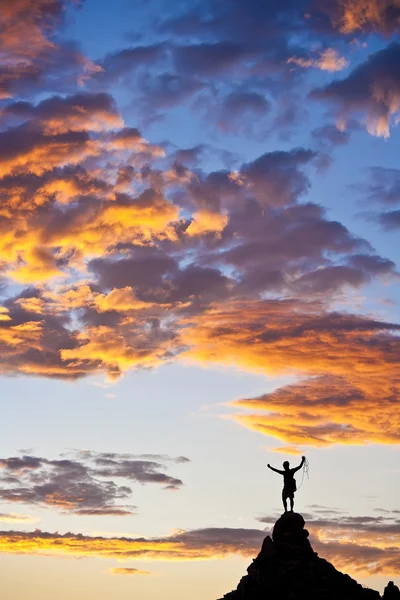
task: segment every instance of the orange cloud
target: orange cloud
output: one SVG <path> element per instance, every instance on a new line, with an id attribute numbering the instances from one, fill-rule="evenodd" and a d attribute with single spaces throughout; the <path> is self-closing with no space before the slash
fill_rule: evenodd
<path id="1" fill-rule="evenodd" d="M 234 555 L 248 558 L 255 557 L 258 553 L 266 532 L 255 529 L 211 528 L 178 532 L 170 536 L 159 538 L 99 537 L 68 533 L 63 535 L 44 532 L 37 530 L 33 532 L 0 531 L 0 553 L 15 554 L 28 554 L 65 557 L 94 557 L 123 560 L 179 561 L 208 560 L 222 559 Z M 319 525 L 317 520 L 312 520 L 306 524 L 311 533 L 311 543 L 321 556 L 332 562 L 338 569 L 342 569 L 351 574 L 360 574 L 367 576 L 378 574 L 386 575 L 391 577 L 397 575 L 400 550 L 400 541 L 395 527 L 377 524 L 369 527 L 359 523 L 349 524 L 343 519 L 344 525 L 327 521 Z"/>
<path id="2" fill-rule="evenodd" d="M 2 48 L 6 51 L 9 56 L 9 60 L 15 63 L 20 60 L 25 61 L 29 64 L 31 58 L 35 56 L 45 49 L 53 47 L 52 42 L 46 37 L 44 32 L 45 26 L 44 19 L 49 16 L 51 17 L 52 9 L 56 6 L 52 0 L 38 0 L 34 5 L 28 0 L 16 0 L 10 3 L 5 0 L 0 3 L 1 11 L 1 30 L 0 39 Z M 53 15 L 53 22 L 59 18 L 61 10 L 61 3 L 58 3 L 58 10 Z"/>
<path id="3" fill-rule="evenodd" d="M 0 321 L 7 321 L 11 320 L 11 318 L 8 314 L 9 310 L 5 307 L 0 307 Z"/>
<path id="4" fill-rule="evenodd" d="M 149 191 L 136 198 L 126 196 L 88 203 L 79 210 L 72 206 L 70 215 L 64 214 L 62 210 L 55 210 L 53 214 L 44 214 L 42 219 L 38 219 L 30 212 L 23 210 L 11 218 L 11 208 L 3 207 L 3 212 L 9 221 L 12 228 L 6 230 L 0 241 L 0 251 L 7 263 L 7 276 L 19 282 L 30 283 L 45 281 L 64 274 L 57 264 L 62 264 L 69 270 L 75 267 L 85 268 L 85 259 L 103 255 L 108 249 L 118 243 L 135 243 L 141 245 L 152 243 L 156 239 L 176 239 L 176 234 L 172 225 L 179 217 L 179 208 L 171 204 L 160 193 Z M 56 196 L 64 203 L 72 202 L 73 184 L 66 186 L 62 184 Z M 56 181 L 39 189 L 41 195 L 44 191 L 49 194 L 44 204 L 51 207 L 51 191 L 56 188 Z"/>
<path id="5" fill-rule="evenodd" d="M 399 338 L 384 331 L 400 327 L 350 315 L 324 314 L 313 314 L 312 305 L 308 305 L 309 312 L 301 313 L 299 304 L 272 302 L 239 304 L 216 308 L 192 321 L 182 333 L 183 340 L 190 348 L 183 355 L 184 359 L 209 364 L 216 363 L 278 375 L 289 374 L 310 378 L 257 398 L 239 400 L 233 405 L 253 411 L 251 414 L 238 414 L 234 418 L 244 425 L 278 439 L 287 445 L 320 446 L 332 444 L 400 443 L 400 422 L 398 404 L 400 394 L 399 359 Z"/>
<path id="6" fill-rule="evenodd" d="M 138 559 L 169 561 L 204 560 L 223 558 L 232 554 L 244 556 L 251 556 L 256 552 L 264 536 L 263 531 L 253 530 L 227 529 L 211 529 L 183 532 L 162 538 L 156 538 L 152 539 L 140 538 L 93 537 L 68 533 L 64 535 L 47 533 L 39 530 L 32 532 L 0 532 L 0 553 L 19 554 L 34 554 L 50 556 L 63 556 L 116 558 L 121 560 Z"/>
<path id="7" fill-rule="evenodd" d="M 400 8 L 400 0 L 339 0 L 338 5 L 338 15 L 335 20 L 335 24 L 343 34 L 350 34 L 360 30 L 373 29 L 386 32 L 390 30 L 398 24 L 398 19 L 391 19 L 391 14 L 395 10 Z"/>
<path id="8" fill-rule="evenodd" d="M 19 325 L 15 325 L 5 328 L 0 328 L 0 341 L 10 348 L 15 348 L 21 344 L 28 344 L 32 347 L 40 348 L 40 342 L 42 334 L 42 322 L 26 322 Z"/>
<path id="9" fill-rule="evenodd" d="M 376 400 L 379 387 L 372 389 L 368 394 L 352 380 L 348 380 L 327 376 L 287 386 L 259 398 L 237 401 L 236 405 L 256 412 L 235 417 L 239 422 L 253 429 L 291 444 L 300 444 L 304 446 L 324 446 L 334 444 L 360 445 L 369 443 L 392 444 L 400 444 L 399 428 L 400 421 L 389 397 L 381 392 L 382 401 L 378 406 Z M 371 381 L 366 376 L 363 382 L 363 387 Z M 392 382 L 394 394 L 399 384 Z M 380 384 L 376 381 L 371 384 Z"/>
<path id="10" fill-rule="evenodd" d="M 296 456 L 301 455 L 304 451 L 294 446 L 279 446 L 281 447 L 272 448 L 273 453 L 274 452 L 293 455 Z"/>
<path id="11" fill-rule="evenodd" d="M 289 446 L 376 441 L 398 443 L 394 427 L 383 427 L 396 404 L 392 399 L 398 385 L 398 361 L 394 357 L 397 338 L 389 333 L 389 325 L 360 317 L 329 314 L 323 302 L 351 287 L 357 288 L 376 277 L 393 275 L 395 264 L 373 254 L 371 248 L 336 221 L 329 221 L 320 206 L 299 201 L 310 187 L 306 169 L 318 159 L 316 151 L 301 149 L 266 153 L 232 171 L 203 172 L 196 163 L 204 148 L 166 154 L 162 147 L 148 142 L 136 128 L 126 127 L 111 95 L 100 93 L 69 93 L 78 78 L 97 74 L 98 68 L 67 46 L 56 45 L 56 34 L 67 4 L 59 0 L 0 2 L 2 31 L 9 69 L 0 89 L 11 96 L 29 73 L 47 99 L 39 102 L 6 102 L 0 113 L 0 249 L 2 276 L 11 291 L 0 314 L 1 372 L 73 378 L 105 370 L 112 378 L 129 369 L 154 367 L 178 357 L 214 365 L 231 365 L 272 375 L 288 373 L 308 380 L 309 389 L 288 388 L 261 399 L 242 400 L 241 407 L 259 414 L 240 414 L 240 422 L 276 437 Z M 64 82 L 62 67 L 68 66 L 65 92 L 48 98 L 41 65 L 47 64 L 51 78 L 54 54 L 60 67 L 57 76 Z M 334 72 L 345 66 L 345 59 L 330 47 L 310 63 L 294 62 Z M 245 106 L 266 110 L 266 101 L 256 93 L 230 94 L 230 110 L 240 112 Z M 333 387 L 349 401 L 345 410 L 336 399 L 327 411 L 326 387 Z M 131 61 L 137 54 L 112 54 L 103 63 L 106 69 L 120 59 Z M 385 402 L 382 417 L 374 420 L 378 390 Z M 306 390 L 313 404 L 305 406 L 298 397 Z M 279 297 L 275 302 L 260 302 L 260 297 Z M 372 87 L 378 103 L 380 86 Z M 58 505 L 60 498 L 56 495 L 48 500 Z M 30 287 L 20 291 L 15 282 Z"/>
<path id="12" fill-rule="evenodd" d="M 3 177 L 19 170 L 27 171 L 39 175 L 56 167 L 68 164 L 77 164 L 90 156 L 98 155 L 100 151 L 99 145 L 84 132 L 69 132 L 57 135 L 47 136 L 40 134 L 19 131 L 14 133 L 17 150 L 7 156 L 3 156 L 0 160 L 0 176 Z M 21 142 L 18 149 L 18 141 Z"/>
<path id="13" fill-rule="evenodd" d="M 100 312 L 115 310 L 126 313 L 133 311 L 144 309 L 152 307 L 152 303 L 143 302 L 137 299 L 132 288 L 127 286 L 126 288 L 114 289 L 108 294 L 98 294 L 94 299 L 94 304 L 97 310 Z"/>
<path id="14" fill-rule="evenodd" d="M 317 59 L 312 58 L 308 59 L 297 57 L 292 57 L 287 60 L 288 64 L 292 63 L 304 68 L 308 68 L 310 67 L 317 68 L 324 71 L 333 72 L 339 71 L 347 67 L 349 63 L 344 57 L 340 56 L 339 52 L 332 48 L 328 48 L 320 53 L 320 57 Z"/>
<path id="15" fill-rule="evenodd" d="M 135 569 L 136 568 L 112 568 L 111 567 L 110 572 L 115 575 L 150 575 L 151 573 L 147 571 Z"/>
<path id="16" fill-rule="evenodd" d="M 209 233 L 213 233 L 220 235 L 226 226 L 229 219 L 227 215 L 221 215 L 221 214 L 203 210 L 193 214 L 193 219 L 185 232 L 188 236 L 194 236 L 203 235 Z"/>
<path id="17" fill-rule="evenodd" d="M 116 330 L 106 326 L 92 327 L 76 335 L 80 342 L 79 346 L 73 349 L 63 349 L 59 352 L 63 361 L 71 361 L 74 365 L 84 368 L 85 364 L 90 363 L 97 364 L 108 371 L 109 376 L 113 378 L 128 369 L 136 367 L 155 367 L 160 365 L 166 357 L 170 349 L 169 340 L 153 345 L 145 330 L 133 331 Z"/>

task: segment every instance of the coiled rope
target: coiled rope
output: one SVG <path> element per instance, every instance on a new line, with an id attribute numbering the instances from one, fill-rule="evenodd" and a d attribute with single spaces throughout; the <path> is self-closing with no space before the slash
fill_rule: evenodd
<path id="1" fill-rule="evenodd" d="M 297 487 L 297 491 L 300 489 L 303 484 L 305 474 L 307 475 L 307 479 L 309 479 L 309 462 L 306 458 L 303 465 L 301 484 Z"/>

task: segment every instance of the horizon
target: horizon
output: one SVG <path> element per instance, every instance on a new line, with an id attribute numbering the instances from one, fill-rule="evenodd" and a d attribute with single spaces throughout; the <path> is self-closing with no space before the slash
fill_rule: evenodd
<path id="1" fill-rule="evenodd" d="M 228 4 L 215 0 L 136 0 L 0 0 L 0 362 L 4 423 L 0 456 L 0 552 L 3 600 L 45 600 L 78 598 L 151 600 L 162 593 L 164 600 L 215 600 L 234 589 L 282 511 L 282 477 L 266 468 L 296 467 L 305 456 L 308 470 L 298 470 L 294 510 L 304 516 L 313 548 L 339 570 L 381 593 L 390 579 L 400 586 L 399 444 L 400 440 L 400 243 L 400 128 L 400 0 L 231 0 Z"/>

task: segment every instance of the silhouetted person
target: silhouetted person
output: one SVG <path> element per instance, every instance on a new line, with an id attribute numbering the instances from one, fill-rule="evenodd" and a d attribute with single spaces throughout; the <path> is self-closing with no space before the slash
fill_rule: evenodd
<path id="1" fill-rule="evenodd" d="M 294 494 L 296 490 L 296 481 L 294 477 L 294 473 L 301 469 L 305 461 L 305 456 L 303 456 L 300 464 L 298 467 L 290 469 L 290 465 L 288 461 L 283 462 L 284 471 L 280 470 L 271 467 L 269 463 L 267 466 L 273 471 L 282 475 L 284 479 L 284 486 L 282 492 L 282 499 L 285 511 L 286 514 L 287 510 L 287 498 L 291 499 L 290 500 L 290 508 L 293 513 L 294 505 Z"/>

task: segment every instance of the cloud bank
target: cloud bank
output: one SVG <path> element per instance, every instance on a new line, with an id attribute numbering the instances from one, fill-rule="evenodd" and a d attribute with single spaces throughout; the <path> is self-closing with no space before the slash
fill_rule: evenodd
<path id="1" fill-rule="evenodd" d="M 136 507 L 129 504 L 132 494 L 132 484 L 144 484 L 155 483 L 161 485 L 166 489 L 178 489 L 183 485 L 182 481 L 163 472 L 167 464 L 189 462 L 184 456 L 175 459 L 162 455 L 146 456 L 122 455 L 114 453 L 97 453 L 83 450 L 67 458 L 63 457 L 54 460 L 41 457 L 25 455 L 5 458 L 0 458 L 0 501 L 4 503 L 21 504 L 51 508 L 67 513 L 90 516 L 128 516 L 133 514 Z M 30 520 L 22 515 L 0 515 L 0 520 L 18 521 Z"/>

